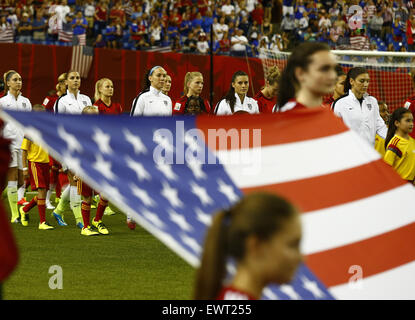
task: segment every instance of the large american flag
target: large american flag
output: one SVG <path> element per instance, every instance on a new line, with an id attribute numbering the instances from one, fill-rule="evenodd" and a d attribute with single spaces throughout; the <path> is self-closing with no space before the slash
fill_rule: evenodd
<path id="1" fill-rule="evenodd" d="M 93 47 L 82 45 L 74 45 L 72 51 L 71 66 L 71 70 L 74 70 L 79 72 L 81 77 L 83 78 L 87 78 L 91 67 L 92 65 L 94 49 Z"/>
<path id="2" fill-rule="evenodd" d="M 20 125 L 28 136 L 48 149 L 51 155 L 66 164 L 88 183 L 194 267 L 198 266 L 206 228 L 210 225 L 211 215 L 219 209 L 230 206 L 244 194 L 260 190 L 279 193 L 294 202 L 302 212 L 303 236 L 302 251 L 306 259 L 292 283 L 281 286 L 270 286 L 264 290 L 263 299 L 415 299 L 415 251 L 413 247 L 415 240 L 414 187 L 404 181 L 381 159 L 377 153 L 328 110 L 313 110 L 294 110 L 284 114 L 262 115 L 243 115 L 227 117 L 135 117 L 121 116 L 55 115 L 40 112 L 24 113 L 2 110 L 1 117 Z M 234 143 L 221 144 L 215 135 L 220 132 L 235 137 Z"/>

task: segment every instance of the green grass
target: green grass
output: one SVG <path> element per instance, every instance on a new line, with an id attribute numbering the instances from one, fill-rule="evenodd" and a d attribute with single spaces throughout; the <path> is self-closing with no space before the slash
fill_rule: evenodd
<path id="1" fill-rule="evenodd" d="M 12 225 L 19 249 L 20 260 L 17 268 L 3 285 L 3 298 L 7 300 L 35 299 L 50 300 L 74 300 L 107 299 L 162 300 L 187 299 L 191 298 L 195 269 L 188 264 L 149 233 L 137 225 L 135 231 L 127 228 L 125 215 L 121 213 L 111 216 L 104 216 L 103 220 L 110 231 L 110 235 L 89 237 L 81 236 L 80 231 L 75 225 L 74 217 L 71 211 L 65 212 L 66 227 L 59 227 L 51 214 L 52 210 L 47 210 L 47 221 L 54 226 L 54 230 L 38 230 L 39 217 L 37 207 L 30 211 L 30 222 L 28 227 Z M 63 273 L 63 289 L 49 289 L 49 280 L 55 273 L 49 273 L 49 268 L 54 265 L 61 266 Z M 95 215 L 95 209 L 91 209 L 91 220 Z M 7 198 L 3 198 L 5 206 L 8 210 Z M 25 198 L 32 198 L 31 194 Z"/>

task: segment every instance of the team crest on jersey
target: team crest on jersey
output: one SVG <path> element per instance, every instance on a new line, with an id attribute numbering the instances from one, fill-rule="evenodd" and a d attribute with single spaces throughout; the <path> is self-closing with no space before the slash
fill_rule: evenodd
<path id="1" fill-rule="evenodd" d="M 174 111 L 175 110 L 180 110 L 181 106 L 181 103 L 175 103 Z"/>
<path id="2" fill-rule="evenodd" d="M 248 103 L 249 104 L 247 104 L 249 109 L 252 110 L 252 105 Z"/>
<path id="3" fill-rule="evenodd" d="M 370 112 L 372 108 L 372 105 L 371 104 L 367 104 L 367 107 Z"/>
<path id="4" fill-rule="evenodd" d="M 22 104 L 23 108 L 26 108 L 26 103 L 23 102 Z"/>
<path id="5" fill-rule="evenodd" d="M 84 106 L 87 106 L 87 102 L 85 101 L 83 101 Z"/>
<path id="6" fill-rule="evenodd" d="M 168 105 L 168 102 L 165 100 L 163 101 L 166 106 Z"/>

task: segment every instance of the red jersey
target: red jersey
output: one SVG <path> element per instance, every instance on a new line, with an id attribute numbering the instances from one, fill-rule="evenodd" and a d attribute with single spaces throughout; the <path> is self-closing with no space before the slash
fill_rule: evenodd
<path id="1" fill-rule="evenodd" d="M 59 96 L 55 93 L 54 95 L 48 96 L 45 98 L 42 104 L 45 107 L 46 111 L 53 112 L 54 112 L 54 108 L 53 108 L 56 101 L 58 100 Z"/>
<path id="2" fill-rule="evenodd" d="M 185 108 L 188 98 L 187 96 L 182 96 L 174 103 L 172 113 L 174 115 L 181 115 L 185 114 Z M 211 112 L 211 107 L 208 101 L 209 100 L 204 99 L 203 101 L 206 112 L 206 113 L 210 114 Z"/>
<path id="3" fill-rule="evenodd" d="M 94 106 L 98 107 L 99 113 L 102 114 L 121 114 L 122 112 L 122 108 L 120 104 L 115 102 L 112 102 L 110 106 L 108 106 L 100 99 L 94 103 Z"/>
<path id="4" fill-rule="evenodd" d="M 405 101 L 404 106 L 406 109 L 410 110 L 412 114 L 414 117 L 415 119 L 415 96 L 412 96 Z M 415 130 L 414 130 L 410 133 L 409 134 L 410 136 L 415 139 Z"/>
<path id="5" fill-rule="evenodd" d="M 257 101 L 260 113 L 272 113 L 273 111 L 273 109 L 276 104 L 276 98 L 274 98 L 270 99 L 264 96 L 261 90 L 253 97 L 256 101 Z"/>
<path id="6" fill-rule="evenodd" d="M 230 286 L 226 287 L 224 287 L 220 292 L 216 300 L 257 300 L 256 298 L 249 294 L 241 291 Z"/>

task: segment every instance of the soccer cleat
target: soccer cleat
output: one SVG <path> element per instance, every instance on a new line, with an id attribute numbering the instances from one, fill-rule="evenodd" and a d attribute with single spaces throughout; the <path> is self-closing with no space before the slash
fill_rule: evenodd
<path id="1" fill-rule="evenodd" d="M 89 225 L 88 227 L 84 228 L 82 228 L 81 233 L 81 235 L 90 236 L 99 235 L 99 232 L 94 231 Z"/>
<path id="2" fill-rule="evenodd" d="M 49 200 L 46 204 L 46 208 L 50 210 L 56 209 L 54 208 L 56 207 L 52 205 L 50 201 Z"/>
<path id="3" fill-rule="evenodd" d="M 76 225 L 79 229 L 83 229 L 84 228 L 84 224 L 82 222 L 78 222 Z"/>
<path id="4" fill-rule="evenodd" d="M 105 225 L 101 222 L 103 221 L 97 221 L 93 220 L 92 223 L 93 226 L 97 229 L 100 234 L 107 235 L 109 234 L 109 232 Z"/>
<path id="5" fill-rule="evenodd" d="M 24 206 L 28 204 L 29 203 L 24 196 L 23 198 L 16 203 L 20 206 Z"/>
<path id="6" fill-rule="evenodd" d="M 55 203 L 58 204 L 60 200 L 61 199 L 57 197 L 56 199 L 55 197 Z"/>
<path id="7" fill-rule="evenodd" d="M 19 217 L 13 220 L 11 220 L 11 223 L 14 224 L 21 224 L 21 218 Z"/>
<path id="8" fill-rule="evenodd" d="M 67 226 L 67 223 L 64 221 L 63 216 L 55 212 L 53 212 L 53 215 L 56 220 L 58 224 L 58 225 L 63 226 Z"/>
<path id="9" fill-rule="evenodd" d="M 136 223 L 130 219 L 128 217 L 127 219 L 127 225 L 129 229 L 134 230 L 136 227 Z"/>
<path id="10" fill-rule="evenodd" d="M 29 215 L 25 212 L 24 212 L 23 208 L 25 207 L 20 207 L 19 210 L 20 215 L 21 223 L 23 226 L 28 226 L 29 222 Z"/>
<path id="11" fill-rule="evenodd" d="M 104 215 L 111 216 L 111 215 L 115 215 L 117 213 L 111 209 L 110 206 L 107 206 L 104 212 Z"/>
<path id="12" fill-rule="evenodd" d="M 39 230 L 51 230 L 55 228 L 46 222 L 42 222 L 44 223 L 40 223 L 39 226 Z"/>

